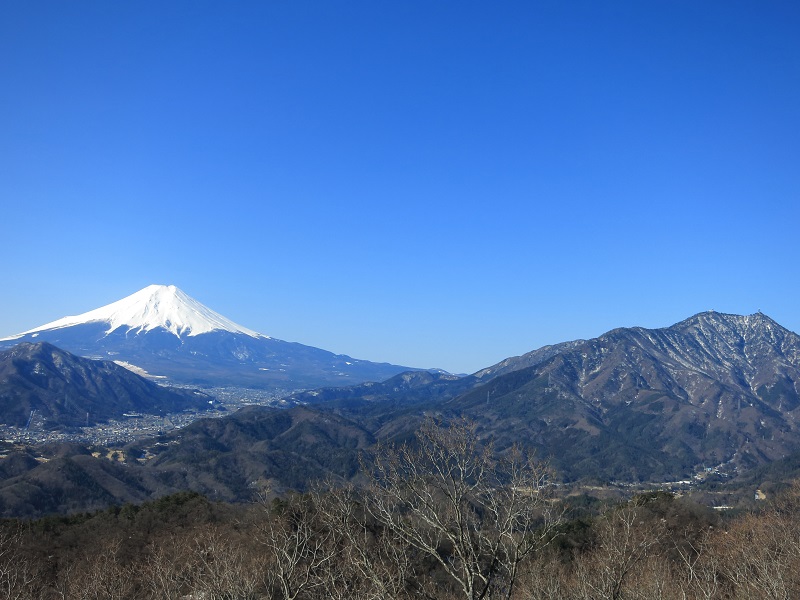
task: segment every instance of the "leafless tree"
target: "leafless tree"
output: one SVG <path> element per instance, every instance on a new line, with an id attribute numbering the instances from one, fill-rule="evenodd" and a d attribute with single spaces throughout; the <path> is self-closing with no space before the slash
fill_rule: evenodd
<path id="1" fill-rule="evenodd" d="M 512 598 L 521 563 L 544 543 L 559 520 L 546 496 L 550 473 L 547 467 L 515 448 L 502 458 L 496 457 L 491 444 L 482 444 L 473 422 L 462 419 L 445 426 L 430 419 L 421 426 L 415 445 L 387 446 L 379 451 L 371 469 L 372 484 L 367 496 L 367 507 L 374 518 L 401 540 L 437 563 L 455 585 L 460 597 L 470 600 L 489 598 Z"/>
<path id="2" fill-rule="evenodd" d="M 735 521 L 728 530 L 718 533 L 713 540 L 716 551 L 721 553 L 720 570 L 736 591 L 736 597 L 747 598 L 756 597 L 782 600 L 796 597 L 800 591 L 800 577 L 798 573 L 800 558 L 795 551 L 798 545 L 797 526 L 789 519 L 775 512 L 769 512 L 758 515 L 748 515 Z"/>
<path id="3" fill-rule="evenodd" d="M 707 531 L 695 541 L 687 538 L 680 543 L 675 543 L 675 552 L 679 560 L 678 570 L 680 574 L 676 578 L 684 597 L 702 600 L 712 600 L 719 597 L 722 584 L 720 556 L 713 544 L 713 532 Z"/>
<path id="4" fill-rule="evenodd" d="M 565 600 L 573 596 L 573 578 L 567 568 L 559 562 L 558 558 L 550 556 L 544 557 L 540 556 L 525 564 L 525 568 L 520 574 L 520 580 L 519 584 L 520 596 L 526 600 Z"/>
<path id="5" fill-rule="evenodd" d="M 627 576 L 627 580 L 624 587 L 625 591 L 623 597 L 630 600 L 687 600 L 689 596 L 676 584 L 678 576 L 676 570 L 677 565 L 666 556 L 660 553 L 653 553 L 637 563 Z"/>
<path id="6" fill-rule="evenodd" d="M 119 538 L 112 538 L 98 547 L 87 549 L 83 557 L 75 563 L 74 568 L 64 572 L 68 578 L 64 583 L 63 589 L 65 597 L 71 600 L 124 600 L 134 597 L 134 586 L 136 578 L 134 569 L 131 565 L 122 563 L 119 558 L 122 543 Z"/>
<path id="7" fill-rule="evenodd" d="M 174 533 L 166 536 L 151 544 L 144 566 L 146 589 L 151 599 L 156 600 L 164 598 L 179 598 L 189 593 L 194 577 L 194 567 L 188 545 L 189 541 L 186 535 Z"/>
<path id="8" fill-rule="evenodd" d="M 355 597 L 365 600 L 398 600 L 409 597 L 409 588 L 413 586 L 412 561 L 406 544 L 389 529 L 377 527 L 364 507 L 363 494 L 352 485 L 336 486 L 327 483 L 314 492 L 314 496 L 320 515 L 336 546 L 338 557 L 336 568 L 328 570 L 328 582 L 325 587 L 327 597 L 347 599 Z"/>
<path id="9" fill-rule="evenodd" d="M 664 532 L 662 523 L 644 523 L 641 518 L 642 508 L 633 502 L 607 512 L 596 522 L 597 545 L 593 552 L 578 561 L 579 578 L 583 587 L 583 597 L 593 599 L 618 600 L 623 597 L 623 589 L 633 570 L 647 559 L 651 550 L 660 540 Z"/>
<path id="10" fill-rule="evenodd" d="M 35 580 L 35 575 L 29 561 L 21 555 L 20 546 L 22 537 L 18 531 L 10 531 L 3 528 L 0 532 L 0 597 L 10 600 L 23 600 L 32 597 Z"/>
<path id="11" fill-rule="evenodd" d="M 321 521 L 316 505 L 308 498 L 292 495 L 281 510 L 271 510 L 265 502 L 265 518 L 257 525 L 256 538 L 266 551 L 269 559 L 266 571 L 267 585 L 277 590 L 283 600 L 294 600 L 305 597 L 317 589 L 325 586 L 329 581 L 326 572 L 337 559 L 335 545 L 331 543 L 332 533 L 318 527 Z"/>
<path id="12" fill-rule="evenodd" d="M 230 530 L 222 530 L 213 526 L 203 526 L 192 537 L 190 545 L 191 556 L 195 573 L 191 588 L 196 596 L 205 600 L 247 600 L 254 597 L 259 581 L 260 565 L 257 564 L 255 555 L 248 552 L 247 548 L 237 540 Z"/>

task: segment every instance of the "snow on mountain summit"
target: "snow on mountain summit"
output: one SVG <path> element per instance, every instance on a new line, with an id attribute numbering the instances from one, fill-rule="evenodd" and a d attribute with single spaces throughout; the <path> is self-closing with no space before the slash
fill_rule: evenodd
<path id="1" fill-rule="evenodd" d="M 141 333 L 160 328 L 167 330 L 179 338 L 183 336 L 193 336 L 220 330 L 261 338 L 267 337 L 237 324 L 205 306 L 173 285 L 151 285 L 125 298 L 94 310 L 75 316 L 68 316 L 22 333 L 18 337 L 37 332 L 68 327 L 81 324 L 103 322 L 108 323 L 107 334 L 124 326 L 130 332 Z"/>

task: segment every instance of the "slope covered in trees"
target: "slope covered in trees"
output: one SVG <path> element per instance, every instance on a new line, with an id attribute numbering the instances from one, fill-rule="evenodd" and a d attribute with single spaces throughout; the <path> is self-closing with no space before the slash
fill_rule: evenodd
<path id="1" fill-rule="evenodd" d="M 498 457 L 476 442 L 474 425 L 462 421 L 444 429 L 429 421 L 413 444 L 385 447 L 366 466 L 372 475 L 363 487 L 320 488 L 312 492 L 237 506 L 211 502 L 197 494 L 183 493 L 138 506 L 128 505 L 94 514 L 0 523 L 0 588 L 5 597 L 18 599 L 79 598 L 149 599 L 181 598 L 314 600 L 320 598 L 564 599 L 792 598 L 800 594 L 800 486 L 791 487 L 760 510 L 726 517 L 667 493 L 643 494 L 613 505 L 588 497 L 554 499 L 546 466 L 519 453 Z"/>

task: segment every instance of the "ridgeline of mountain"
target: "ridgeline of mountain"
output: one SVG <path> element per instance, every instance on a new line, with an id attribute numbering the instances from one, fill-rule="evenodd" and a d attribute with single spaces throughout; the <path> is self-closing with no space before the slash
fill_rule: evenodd
<path id="1" fill-rule="evenodd" d="M 112 362 L 91 360 L 78 357 L 46 343 L 21 343 L 6 351 L 0 352 L 0 422 L 24 428 L 34 411 L 38 420 L 44 419 L 47 428 L 86 425 L 87 419 L 91 423 L 122 418 L 124 413 L 137 412 L 151 414 L 161 414 L 189 409 L 200 410 L 208 407 L 209 397 L 198 392 L 166 388 L 149 381 Z"/>
<path id="2" fill-rule="evenodd" d="M 745 468 L 784 457 L 800 449 L 800 433 L 797 422 L 800 399 L 800 337 L 762 314 L 743 316 L 706 312 L 664 329 L 620 328 L 559 353 L 539 365 L 506 374 L 449 402 L 446 408 L 478 416 L 486 423 L 506 423 L 496 434 L 507 443 L 520 438 L 535 440 L 542 452 L 552 455 L 559 468 L 570 476 L 596 475 L 627 480 L 676 478 L 703 467 Z"/>
<path id="3" fill-rule="evenodd" d="M 391 382 L 344 389 L 324 389 L 291 396 L 302 403 L 324 402 L 321 406 L 396 435 L 405 429 L 400 423 L 416 422 L 414 415 L 437 410 L 442 416 L 465 414 L 480 422 L 485 436 L 492 437 L 500 448 L 520 441 L 536 446 L 541 455 L 551 457 L 556 468 L 568 479 L 591 477 L 626 480 L 683 478 L 704 466 L 742 469 L 782 458 L 800 450 L 800 430 L 797 425 L 800 403 L 800 338 L 761 313 L 745 316 L 706 312 L 664 329 L 624 328 L 613 330 L 598 338 L 562 343 L 509 359 L 462 379 L 432 381 L 409 387 L 395 385 Z"/>
<path id="4" fill-rule="evenodd" d="M 709 312 L 663 329 L 626 328 L 613 330 L 595 339 L 561 344 L 506 361 L 464 378 L 428 373 L 405 373 L 381 383 L 296 393 L 288 399 L 307 406 L 280 412 L 257 411 L 193 425 L 184 433 L 168 435 L 157 449 L 153 465 L 181 472 L 208 494 L 212 489 L 243 490 L 247 481 L 269 479 L 273 486 L 297 487 L 325 475 L 352 476 L 359 450 L 369 449 L 372 442 L 407 441 L 426 414 L 446 419 L 464 415 L 478 422 L 480 434 L 501 451 L 516 443 L 535 448 L 565 480 L 589 479 L 629 481 L 659 481 L 685 479 L 708 466 L 736 476 L 754 467 L 800 451 L 800 430 L 796 424 L 800 402 L 800 337 L 763 315 L 737 316 Z M 294 421 L 302 423 L 303 435 L 285 436 Z M 302 464 L 302 478 L 280 468 L 292 464 Z M 287 422 L 273 431 L 265 423 Z"/>
<path id="5" fill-rule="evenodd" d="M 558 354 L 572 349 L 585 342 L 585 340 L 576 340 L 545 346 L 527 353 L 520 356 L 510 357 L 494 365 L 478 371 L 474 375 L 478 380 L 487 381 L 495 377 L 508 373 L 537 365 L 549 359 Z"/>
<path id="6" fill-rule="evenodd" d="M 378 384 L 322 389 L 290 395 L 289 399 L 301 405 L 284 410 L 253 407 L 219 419 L 204 419 L 157 439 L 132 443 L 125 454 L 148 459 L 131 467 L 138 473 L 134 481 L 148 481 L 148 489 L 193 489 L 221 499 L 248 499 L 259 486 L 304 488 L 308 483 L 330 475 L 341 480 L 357 476 L 359 453 L 373 449 L 376 443 L 407 441 L 426 414 L 445 419 L 464 415 L 476 421 L 481 435 L 502 452 L 516 442 L 536 449 L 540 458 L 549 459 L 557 475 L 565 480 L 671 481 L 685 479 L 707 467 L 743 479 L 760 464 L 795 465 L 800 451 L 800 337 L 761 314 L 742 316 L 705 312 L 664 329 L 625 328 L 613 330 L 597 338 L 561 344 L 505 361 L 464 378 L 424 372 L 405 373 Z M 9 465 L 15 487 L 0 484 L 0 502 L 21 502 L 25 481 L 45 471 L 24 457 Z"/>
<path id="7" fill-rule="evenodd" d="M 457 376 L 443 372 L 419 371 L 408 371 L 381 382 L 369 382 L 353 386 L 330 388 L 321 388 L 308 391 L 296 392 L 285 398 L 291 403 L 311 405 L 325 403 L 330 407 L 335 406 L 362 411 L 372 409 L 377 413 L 386 412 L 387 408 L 395 407 L 402 408 L 425 402 L 442 402 L 458 396 L 503 374 L 540 364 L 558 353 L 575 347 L 585 341 L 579 340 L 544 347 L 521 356 L 511 357 L 468 376 Z"/>
<path id="8" fill-rule="evenodd" d="M 119 301 L 74 317 L 66 317 L 0 341 L 0 350 L 23 341 L 31 342 L 46 341 L 80 356 L 121 361 L 138 372 L 164 378 L 169 382 L 198 386 L 228 386 L 290 390 L 335 385 L 349 385 L 369 381 L 381 381 L 410 368 L 356 359 L 297 343 L 287 342 L 266 336 L 239 325 L 203 305 L 174 286 L 151 285 Z"/>

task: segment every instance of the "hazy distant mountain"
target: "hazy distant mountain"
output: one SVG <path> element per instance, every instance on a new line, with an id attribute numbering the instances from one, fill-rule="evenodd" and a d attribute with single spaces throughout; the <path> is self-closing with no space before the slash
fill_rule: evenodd
<path id="1" fill-rule="evenodd" d="M 188 409 L 203 409 L 208 407 L 209 397 L 198 392 L 166 388 L 149 381 L 111 362 L 90 360 L 78 357 L 41 341 L 35 344 L 21 343 L 7 351 L 0 352 L 0 423 L 25 427 L 34 410 L 38 420 L 44 419 L 45 427 L 50 428 L 66 425 L 85 425 L 87 421 L 93 424 L 99 421 L 122 418 L 124 413 L 138 412 L 150 414 L 160 414 Z"/>
<path id="2" fill-rule="evenodd" d="M 406 406 L 427 401 L 441 402 L 458 396 L 503 374 L 540 364 L 558 353 L 575 347 L 585 341 L 578 340 L 544 347 L 517 357 L 512 357 L 467 376 L 457 376 L 444 372 L 420 371 L 408 371 L 381 382 L 370 382 L 353 386 L 330 388 L 324 388 L 294 393 L 286 398 L 291 402 L 305 404 L 316 404 L 328 402 L 343 406 L 352 404 L 360 406 L 364 403 L 375 404 L 377 410 L 390 405 Z"/>
<path id="3" fill-rule="evenodd" d="M 386 379 L 410 368 L 355 359 L 312 347 L 271 338 L 241 326 L 206 307 L 174 286 L 151 285 L 124 299 L 77 316 L 63 318 L 0 341 L 0 350 L 22 341 L 46 341 L 79 355 L 114 360 L 170 381 L 192 385 L 229 386 L 292 389 L 316 387 L 327 385 L 347 385 Z"/>
<path id="4" fill-rule="evenodd" d="M 472 376 L 460 377 L 449 374 L 424 371 L 408 371 L 381 382 L 368 382 L 354 386 L 330 388 L 322 388 L 292 394 L 285 399 L 291 403 L 306 404 L 315 404 L 331 402 L 346 403 L 353 401 L 360 403 L 366 402 L 384 406 L 396 401 L 406 404 L 418 402 L 451 398 L 480 384 L 479 380 Z"/>

